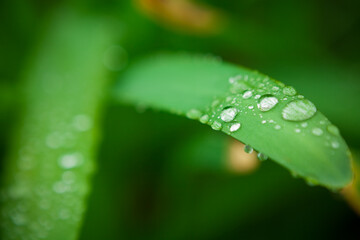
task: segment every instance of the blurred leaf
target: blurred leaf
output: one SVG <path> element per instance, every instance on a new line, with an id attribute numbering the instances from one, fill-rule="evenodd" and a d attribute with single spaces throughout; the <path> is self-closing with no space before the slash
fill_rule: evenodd
<path id="1" fill-rule="evenodd" d="M 200 122 L 208 124 L 215 130 L 220 130 L 253 147 L 258 151 L 269 156 L 275 161 L 288 168 L 295 173 L 305 178 L 312 184 L 318 184 L 333 188 L 342 188 L 351 181 L 352 175 L 350 166 L 349 153 L 346 144 L 339 134 L 337 128 L 331 124 L 329 120 L 321 114 L 311 102 L 296 94 L 296 90 L 257 72 L 221 62 L 211 57 L 197 57 L 185 55 L 166 55 L 147 59 L 139 63 L 124 74 L 115 91 L 118 101 L 143 105 L 200 120 Z"/>
<path id="2" fill-rule="evenodd" d="M 3 239 L 58 239 L 65 240 L 76 239 L 82 220 L 82 216 L 86 207 L 85 200 L 89 190 L 89 178 L 94 169 L 94 161 L 98 137 L 98 125 L 100 105 L 108 78 L 106 76 L 107 71 L 102 62 L 104 53 L 113 41 L 113 34 L 101 18 L 88 16 L 65 10 L 59 10 L 54 18 L 49 19 L 48 26 L 34 55 L 30 56 L 29 62 L 23 76 L 22 92 L 18 95 L 23 97 L 23 115 L 17 127 L 11 152 L 5 166 L 5 179 L 2 197 L 3 207 L 2 223 L 3 231 Z"/>

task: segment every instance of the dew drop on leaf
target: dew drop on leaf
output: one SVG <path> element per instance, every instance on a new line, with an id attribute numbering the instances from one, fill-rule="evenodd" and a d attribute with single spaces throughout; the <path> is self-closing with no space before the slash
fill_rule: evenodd
<path id="1" fill-rule="evenodd" d="M 252 91 L 248 90 L 250 91 L 246 91 L 243 95 L 243 98 L 246 99 L 250 98 L 252 95 Z"/>
<path id="2" fill-rule="evenodd" d="M 60 167 L 65 168 L 63 169 L 68 169 L 73 168 L 79 165 L 83 162 L 83 156 L 79 153 L 72 153 L 70 154 L 66 154 L 60 157 L 59 159 L 59 163 Z"/>
<path id="3" fill-rule="evenodd" d="M 258 155 L 257 156 L 260 161 L 264 161 L 268 159 L 268 156 L 262 153 L 258 153 Z"/>
<path id="4" fill-rule="evenodd" d="M 234 132 L 238 130 L 241 126 L 241 124 L 239 123 L 235 123 L 233 124 L 232 124 L 230 128 L 230 132 Z"/>
<path id="5" fill-rule="evenodd" d="M 204 124 L 208 123 L 209 119 L 209 115 L 205 114 L 206 115 L 201 116 L 199 120 L 200 122 Z"/>
<path id="6" fill-rule="evenodd" d="M 283 94 L 290 96 L 293 96 L 297 94 L 296 90 L 292 87 L 291 86 L 287 86 L 283 88 Z"/>
<path id="7" fill-rule="evenodd" d="M 220 122 L 216 121 L 214 121 L 211 126 L 213 128 L 211 129 L 217 130 L 221 130 L 222 126 L 222 124 Z"/>
<path id="8" fill-rule="evenodd" d="M 192 110 L 189 110 L 186 114 L 187 117 L 191 119 L 198 119 L 200 118 L 202 114 L 199 110 L 195 109 L 190 109 Z"/>
<path id="9" fill-rule="evenodd" d="M 237 114 L 237 112 L 238 112 L 236 108 L 226 108 L 221 112 L 220 117 L 224 122 L 229 122 L 233 120 Z"/>
<path id="10" fill-rule="evenodd" d="M 336 136 L 340 135 L 339 134 L 339 130 L 336 126 L 331 124 L 332 125 L 328 125 L 327 127 L 327 131 L 332 134 Z"/>
<path id="11" fill-rule="evenodd" d="M 253 152 L 253 148 L 251 146 L 247 145 L 244 146 L 244 150 L 246 153 L 250 153 L 249 154 Z"/>
<path id="12" fill-rule="evenodd" d="M 323 134 L 323 130 L 319 128 L 313 128 L 312 131 L 313 134 L 317 136 L 321 136 Z"/>
<path id="13" fill-rule="evenodd" d="M 335 141 L 332 141 L 331 144 L 332 148 L 336 149 L 339 148 L 339 144 L 340 146 L 339 142 Z"/>
<path id="14" fill-rule="evenodd" d="M 310 118 L 315 114 L 317 110 L 314 104 L 310 101 L 306 99 L 303 99 L 299 100 L 295 100 L 289 103 L 284 107 L 282 111 L 282 115 L 283 119 L 290 121 L 302 121 L 306 120 Z"/>
<path id="15" fill-rule="evenodd" d="M 266 96 L 261 99 L 259 104 L 258 105 L 259 110 L 264 111 L 268 111 L 272 109 L 278 102 L 278 99 L 275 97 L 271 96 L 267 95 L 269 96 Z"/>

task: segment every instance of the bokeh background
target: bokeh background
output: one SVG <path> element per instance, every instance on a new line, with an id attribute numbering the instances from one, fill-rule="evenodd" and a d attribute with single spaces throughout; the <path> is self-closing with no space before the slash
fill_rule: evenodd
<path id="1" fill-rule="evenodd" d="M 121 80 L 122 72 L 136 60 L 158 51 L 165 51 L 199 53 L 217 56 L 226 61 L 256 69 L 295 88 L 315 103 L 320 111 L 339 127 L 355 156 L 360 150 L 360 110 L 360 1 L 352 0 L 230 0 L 198 0 L 92 0 L 86 1 L 2 0 L 0 6 L 0 157 L 4 159 L 10 147 L 10 140 L 14 131 L 14 123 L 21 113 L 18 107 L 22 100 L 17 91 L 22 85 L 21 79 L 27 62 L 35 60 L 34 49 L 41 43 L 40 39 L 46 32 L 51 17 L 64 11 L 73 11 L 105 19 L 110 23 L 117 37 L 116 45 L 104 55 L 104 63 L 111 72 L 110 78 L 113 83 Z M 360 222 L 358 216 L 340 195 L 320 187 L 310 187 L 303 180 L 295 178 L 285 169 L 270 161 L 244 169 L 230 161 L 229 152 L 234 143 L 225 135 L 212 131 L 199 123 L 165 113 L 127 106 L 121 106 L 112 100 L 110 88 L 102 125 L 102 139 L 98 155 L 97 169 L 80 239 L 304 239 L 355 239 Z"/>

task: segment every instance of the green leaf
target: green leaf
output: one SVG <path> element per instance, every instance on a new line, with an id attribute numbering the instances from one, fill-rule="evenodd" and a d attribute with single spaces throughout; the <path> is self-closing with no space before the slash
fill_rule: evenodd
<path id="1" fill-rule="evenodd" d="M 212 57 L 190 56 L 183 54 L 172 55 L 166 54 L 146 59 L 136 64 L 123 75 L 115 91 L 116 98 L 121 102 L 140 105 L 162 110 L 196 119 L 205 124 L 209 125 L 215 130 L 220 130 L 252 147 L 257 151 L 268 156 L 275 161 L 289 169 L 292 173 L 304 177 L 311 184 L 317 184 L 337 189 L 343 187 L 351 181 L 352 177 L 348 147 L 340 135 L 338 129 L 322 114 L 318 111 L 312 102 L 297 94 L 296 90 L 255 71 L 222 62 Z"/>
<path id="2" fill-rule="evenodd" d="M 38 48 L 30 58 L 26 70 L 23 74 L 23 88 L 19 96 L 23 96 L 24 109 L 16 131 L 12 149 L 6 162 L 4 187 L 2 196 L 3 206 L 2 213 L 3 239 L 59 239 L 63 240 L 76 239 L 86 207 L 85 201 L 89 191 L 89 181 L 94 168 L 94 161 L 98 138 L 98 130 L 99 112 L 108 80 L 106 67 L 102 63 L 104 53 L 113 42 L 113 34 L 101 18 L 60 10 L 55 16 L 50 19 Z"/>

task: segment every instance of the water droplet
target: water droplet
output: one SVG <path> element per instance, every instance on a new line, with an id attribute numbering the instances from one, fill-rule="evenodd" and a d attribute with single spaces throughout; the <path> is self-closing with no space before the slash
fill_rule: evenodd
<path id="1" fill-rule="evenodd" d="M 313 134 L 317 136 L 321 136 L 323 133 L 322 129 L 318 128 L 313 128 L 312 131 Z"/>
<path id="2" fill-rule="evenodd" d="M 259 110 L 264 111 L 268 111 L 272 109 L 278 102 L 278 99 L 276 97 L 270 96 L 266 96 L 261 99 L 259 104 L 258 105 Z"/>
<path id="3" fill-rule="evenodd" d="M 262 96 L 258 94 L 259 95 L 255 95 L 254 98 L 254 99 L 258 99 Z"/>
<path id="4" fill-rule="evenodd" d="M 211 126 L 213 128 L 211 129 L 217 130 L 221 130 L 222 126 L 222 124 L 220 122 L 216 121 L 214 121 Z"/>
<path id="5" fill-rule="evenodd" d="M 241 124 L 239 123 L 235 123 L 233 124 L 232 124 L 230 128 L 230 132 L 234 132 L 238 130 L 241 126 Z"/>
<path id="6" fill-rule="evenodd" d="M 233 120 L 234 120 L 235 116 L 236 116 L 238 111 L 237 110 L 236 108 L 225 108 L 221 113 L 220 115 L 221 119 L 225 122 L 229 122 Z"/>
<path id="7" fill-rule="evenodd" d="M 199 120 L 200 120 L 200 122 L 204 124 L 208 123 L 209 119 L 209 115 L 206 114 L 206 115 L 201 116 Z"/>
<path id="8" fill-rule="evenodd" d="M 276 125 L 274 128 L 277 130 L 281 129 L 281 126 L 280 125 Z"/>
<path id="9" fill-rule="evenodd" d="M 248 106 L 249 109 L 253 109 L 255 107 L 251 105 L 252 106 Z"/>
<path id="10" fill-rule="evenodd" d="M 315 114 L 317 110 L 314 104 L 308 100 L 304 99 L 300 100 L 295 100 L 289 103 L 284 107 L 282 111 L 282 115 L 283 119 L 290 121 L 302 121 L 311 118 Z"/>
<path id="11" fill-rule="evenodd" d="M 243 95 L 243 98 L 246 99 L 250 98 L 252 95 L 253 94 L 252 91 L 248 90 L 250 91 L 246 91 Z"/>
<path id="12" fill-rule="evenodd" d="M 268 159 L 268 156 L 260 152 L 260 154 L 259 152 L 257 156 L 260 161 L 264 161 Z"/>
<path id="13" fill-rule="evenodd" d="M 251 146 L 247 145 L 244 146 L 244 151 L 247 153 L 251 154 L 253 152 L 253 148 Z"/>
<path id="14" fill-rule="evenodd" d="M 82 154 L 78 153 L 70 153 L 72 154 L 67 154 L 60 157 L 59 159 L 59 163 L 60 167 L 65 168 L 63 169 L 68 169 L 73 168 L 83 163 L 83 158 Z"/>
<path id="15" fill-rule="evenodd" d="M 279 90 L 279 87 L 278 86 L 274 86 L 273 88 L 272 86 L 272 90 L 277 91 Z"/>
<path id="16" fill-rule="evenodd" d="M 339 130 L 336 126 L 331 124 L 332 125 L 328 125 L 327 128 L 328 132 L 329 132 L 334 135 L 337 136 L 339 135 Z"/>
<path id="17" fill-rule="evenodd" d="M 187 117 L 191 119 L 198 119 L 200 118 L 202 114 L 199 110 L 195 109 L 190 109 L 192 110 L 189 110 L 186 114 Z"/>
<path id="18" fill-rule="evenodd" d="M 291 86 L 287 86 L 283 88 L 283 94 L 290 96 L 293 96 L 297 94 L 296 90 L 292 87 Z"/>
<path id="19" fill-rule="evenodd" d="M 296 133 L 300 133 L 302 131 L 300 129 L 296 128 L 295 131 Z"/>
<path id="20" fill-rule="evenodd" d="M 296 96 L 300 99 L 304 99 L 304 97 L 305 96 L 301 95 Z"/>
<path id="21" fill-rule="evenodd" d="M 339 142 L 335 141 L 332 141 L 331 144 L 332 148 L 336 149 L 339 148 L 340 145 Z"/>
<path id="22" fill-rule="evenodd" d="M 262 120 L 261 123 L 264 124 L 266 123 L 266 120 Z"/>
<path id="23" fill-rule="evenodd" d="M 308 125 L 308 123 L 304 122 L 300 124 L 302 125 L 301 126 L 304 128 L 306 128 Z"/>
<path id="24" fill-rule="evenodd" d="M 92 126 L 92 121 L 90 117 L 84 114 L 81 114 L 74 117 L 73 126 L 74 126 L 76 130 L 81 131 L 85 131 L 89 130 Z"/>

